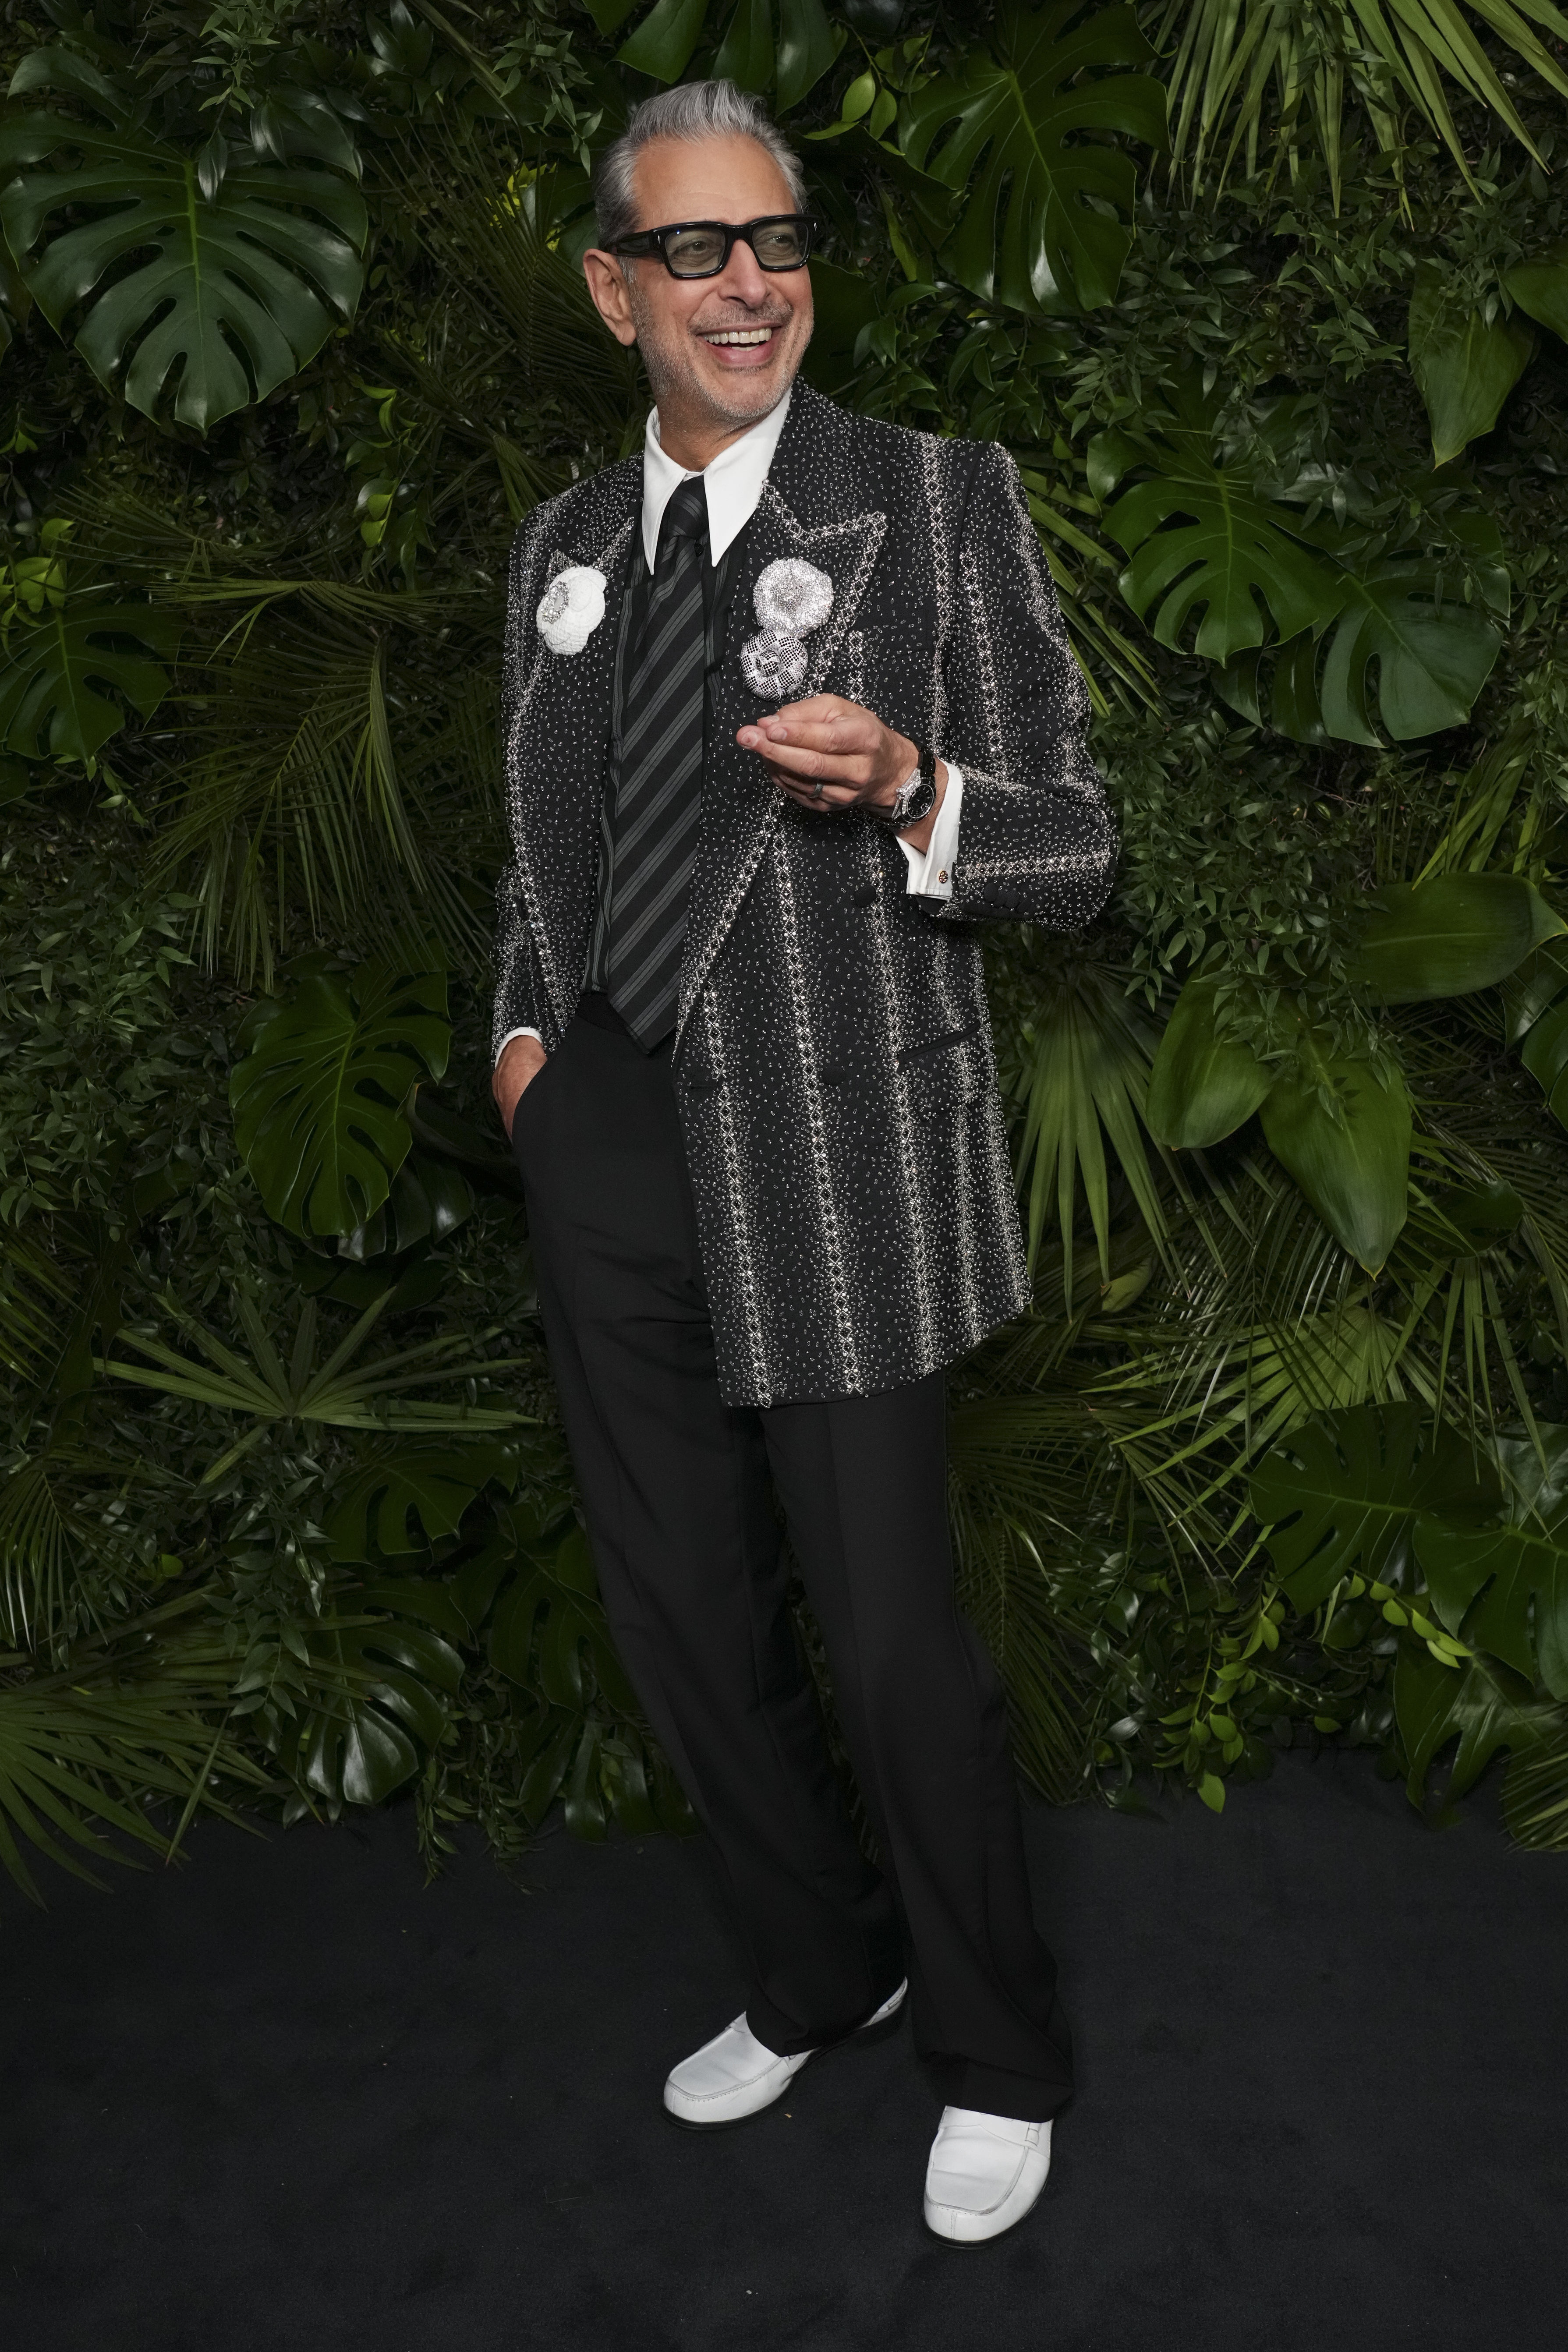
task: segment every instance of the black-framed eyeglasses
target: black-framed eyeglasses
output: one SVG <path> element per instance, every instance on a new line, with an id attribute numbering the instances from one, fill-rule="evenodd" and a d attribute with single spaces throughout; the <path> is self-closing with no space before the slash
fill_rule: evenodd
<path id="1" fill-rule="evenodd" d="M 621 237 L 608 249 L 619 256 L 634 257 L 658 256 L 670 274 L 679 278 L 699 278 L 720 275 L 728 265 L 735 241 L 747 242 L 761 269 L 772 273 L 792 272 L 806 264 L 812 248 L 816 225 L 806 214 L 764 216 L 742 225 L 708 221 L 667 226 Z"/>

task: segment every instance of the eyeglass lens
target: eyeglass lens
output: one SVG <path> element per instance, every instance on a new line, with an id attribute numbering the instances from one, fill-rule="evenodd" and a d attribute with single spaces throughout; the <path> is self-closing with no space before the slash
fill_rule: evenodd
<path id="1" fill-rule="evenodd" d="M 681 229 L 666 241 L 665 251 L 668 265 L 675 275 L 687 277 L 711 274 L 722 266 L 726 240 L 722 227 L 702 225 Z M 799 266 L 805 257 L 805 240 L 799 222 L 785 218 L 759 224 L 752 232 L 751 241 L 759 265 L 765 269 L 789 269 Z"/>

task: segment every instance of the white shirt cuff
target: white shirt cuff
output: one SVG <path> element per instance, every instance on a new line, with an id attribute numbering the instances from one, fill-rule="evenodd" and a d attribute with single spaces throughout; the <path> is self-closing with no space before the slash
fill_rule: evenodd
<path id="1" fill-rule="evenodd" d="M 536 1041 L 542 1043 L 541 1033 L 534 1027 L 523 1026 L 513 1029 L 505 1034 L 496 1049 L 492 1066 L 496 1066 L 510 1042 L 521 1036 L 533 1037 Z"/>
<path id="2" fill-rule="evenodd" d="M 952 872 L 956 858 L 963 779 L 962 771 L 948 761 L 946 786 L 927 847 L 922 853 L 900 835 L 899 844 L 908 863 L 907 893 L 947 900 L 952 896 Z"/>

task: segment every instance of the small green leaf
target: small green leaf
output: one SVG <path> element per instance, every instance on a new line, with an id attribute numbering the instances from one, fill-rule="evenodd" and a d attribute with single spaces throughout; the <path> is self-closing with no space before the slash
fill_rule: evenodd
<path id="1" fill-rule="evenodd" d="M 776 110 L 786 113 L 800 102 L 835 62 L 839 45 L 820 0 L 781 0 L 777 57 Z"/>
<path id="2" fill-rule="evenodd" d="M 1226 1800 L 1226 1790 L 1224 1781 L 1212 1771 L 1205 1771 L 1198 1782 L 1196 1792 L 1205 1806 L 1216 1814 L 1223 1812 Z"/>
<path id="3" fill-rule="evenodd" d="M 1128 471 L 1147 453 L 1130 435 L 1111 428 L 1094 435 L 1086 448 L 1086 471 L 1089 487 L 1095 498 L 1104 502 Z"/>
<path id="4" fill-rule="evenodd" d="M 1452 873 L 1420 883 L 1384 885 L 1373 901 L 1359 946 L 1349 964 L 1350 974 L 1386 1003 L 1410 1003 L 1468 993 L 1500 982 L 1534 950 L 1568 929 L 1531 882 L 1516 875 Z"/>
<path id="5" fill-rule="evenodd" d="M 1523 261 L 1505 273 L 1502 281 L 1506 292 L 1527 314 L 1563 340 L 1568 341 L 1568 241 L 1553 246 L 1543 255 Z"/>
<path id="6" fill-rule="evenodd" d="M 1174 1150 L 1206 1148 L 1231 1134 L 1258 1109 L 1273 1083 L 1273 1076 L 1247 1045 L 1219 1038 L 1215 1027 L 1215 980 L 1194 977 L 1184 984 L 1156 1051 L 1149 1081 L 1147 1108 L 1148 1128 L 1158 1141 Z"/>
<path id="7" fill-rule="evenodd" d="M 660 0 L 617 52 L 617 61 L 668 84 L 681 77 L 700 36 L 708 0 Z"/>
<path id="8" fill-rule="evenodd" d="M 1524 1213 L 1523 1201 L 1512 1188 L 1497 1181 L 1489 1184 L 1447 1189 L 1433 1197 L 1422 1219 L 1436 1263 L 1447 1254 L 1473 1255 L 1496 1247 L 1501 1239 L 1517 1230 Z"/>
<path id="9" fill-rule="evenodd" d="M 876 95 L 877 80 L 875 73 L 868 69 L 851 82 L 845 93 L 840 110 L 840 119 L 846 122 L 854 122 L 869 111 Z"/>
<path id="10" fill-rule="evenodd" d="M 1533 346 L 1533 335 L 1519 321 L 1500 313 L 1489 323 L 1457 287 L 1451 271 L 1428 260 L 1417 267 L 1408 320 L 1408 357 L 1431 422 L 1434 464 L 1440 467 L 1462 452 L 1468 442 L 1492 431 L 1506 398 L 1529 361 Z"/>
<path id="11" fill-rule="evenodd" d="M 1370 1274 L 1380 1271 L 1406 1220 L 1412 1117 L 1408 1092 L 1397 1070 L 1384 1086 L 1367 1063 L 1311 1049 L 1304 1073 L 1280 1077 L 1263 1103 L 1261 1116 L 1268 1144 L 1339 1242 Z M 1325 1108 L 1323 1091 L 1330 1092 L 1334 1108 Z"/>
<path id="12" fill-rule="evenodd" d="M 713 77 L 731 80 L 741 89 L 760 94 L 772 85 L 774 66 L 773 0 L 737 0 L 724 38 L 712 64 Z"/>

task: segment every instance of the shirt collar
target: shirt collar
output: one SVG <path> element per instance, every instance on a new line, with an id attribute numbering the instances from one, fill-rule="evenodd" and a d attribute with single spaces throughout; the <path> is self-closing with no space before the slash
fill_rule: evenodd
<path id="1" fill-rule="evenodd" d="M 760 501 L 790 405 L 793 385 L 773 410 L 721 451 L 700 475 L 707 498 L 710 563 L 716 565 L 750 519 Z M 642 536 L 646 561 L 650 574 L 655 567 L 660 526 L 669 499 L 689 473 L 666 454 L 659 440 L 658 410 L 650 410 L 646 425 L 643 467 Z"/>

